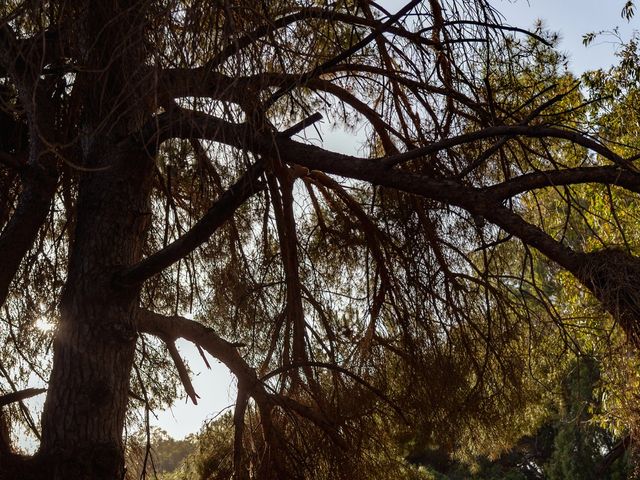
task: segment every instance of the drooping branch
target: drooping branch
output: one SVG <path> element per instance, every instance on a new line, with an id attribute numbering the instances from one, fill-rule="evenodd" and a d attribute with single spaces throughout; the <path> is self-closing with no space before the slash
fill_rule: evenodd
<path id="1" fill-rule="evenodd" d="M 55 154 L 51 150 L 49 143 L 53 137 L 52 130 L 53 115 L 50 103 L 40 86 L 35 87 L 35 92 L 29 89 L 29 82 L 25 82 L 23 96 L 33 95 L 36 100 L 25 107 L 28 118 L 30 140 L 28 160 L 18 168 L 23 185 L 15 210 L 0 234 L 0 257 L 3 263 L 0 269 L 0 306 L 4 303 L 8 294 L 9 285 L 13 279 L 25 255 L 33 245 L 40 229 L 46 219 L 57 187 L 58 177 Z"/>
<path id="2" fill-rule="evenodd" d="M 259 382 L 258 378 L 254 370 L 246 362 L 238 352 L 237 347 L 222 338 L 211 329 L 196 321 L 189 320 L 180 316 L 167 316 L 146 310 L 140 310 L 137 318 L 139 331 L 153 335 L 168 341 L 173 341 L 182 338 L 198 345 L 215 358 L 225 364 L 251 393 Z"/>
<path id="3" fill-rule="evenodd" d="M 309 367 L 320 368 L 335 371 L 353 380 L 371 392 L 385 403 L 392 407 L 398 415 L 405 423 L 409 423 L 400 407 L 392 401 L 380 390 L 353 372 L 336 364 L 324 362 L 312 361 L 308 361 L 304 364 L 298 363 L 285 364 L 267 373 L 260 378 L 261 381 L 265 381 L 270 378 L 281 374 L 289 370 L 304 367 Z"/>
<path id="4" fill-rule="evenodd" d="M 242 358 L 235 345 L 223 339 L 211 329 L 196 321 L 190 320 L 180 316 L 166 316 L 147 310 L 139 310 L 137 316 L 138 331 L 159 337 L 166 341 L 173 341 L 182 338 L 200 346 L 211 355 L 223 363 L 238 378 L 238 389 L 255 400 L 261 414 L 265 416 L 263 420 L 268 427 L 271 423 L 270 413 L 273 406 L 278 405 L 301 416 L 310 421 L 329 435 L 336 444 L 345 447 L 344 441 L 338 432 L 335 424 L 321 412 L 292 398 L 268 392 L 265 386 L 258 377 L 255 370 Z"/>
<path id="5" fill-rule="evenodd" d="M 384 300 L 387 293 L 391 288 L 391 277 L 383 251 L 382 245 L 384 237 L 373 221 L 371 220 L 362 207 L 338 182 L 319 171 L 314 171 L 307 176 L 309 180 L 334 192 L 337 197 L 340 198 L 349 211 L 356 217 L 364 234 L 365 241 L 369 249 L 376 264 L 376 271 L 380 278 L 380 286 L 374 296 L 370 311 L 370 323 L 367 329 L 368 337 L 373 332 Z"/>
<path id="6" fill-rule="evenodd" d="M 197 405 L 197 399 L 201 397 L 196 392 L 190 379 L 188 371 L 173 340 L 167 340 L 165 343 L 178 372 L 179 377 L 188 396 L 190 398 L 194 405 Z"/>

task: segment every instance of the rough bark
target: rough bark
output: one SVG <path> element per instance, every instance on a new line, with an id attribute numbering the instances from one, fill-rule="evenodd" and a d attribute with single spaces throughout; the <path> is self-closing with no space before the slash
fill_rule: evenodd
<path id="1" fill-rule="evenodd" d="M 54 344 L 54 362 L 42 423 L 42 440 L 40 456 L 49 466 L 45 479 L 113 479 L 122 477 L 124 462 L 122 444 L 122 436 L 130 377 L 136 341 L 135 312 L 139 301 L 137 289 L 121 289 L 112 283 L 113 271 L 140 260 L 145 231 L 150 217 L 148 201 L 151 184 L 151 161 L 142 154 L 95 149 L 104 152 L 94 162 L 99 165 L 110 165 L 109 169 L 88 174 L 80 184 L 76 233 L 71 255 L 68 278 L 61 304 L 61 321 Z"/>
<path id="2" fill-rule="evenodd" d="M 83 107 L 80 123 L 81 171 L 77 197 L 75 227 L 70 248 L 67 277 L 60 304 L 59 323 L 53 345 L 53 364 L 42 420 L 42 436 L 35 477 L 45 479 L 111 480 L 123 478 L 124 460 L 122 438 L 136 339 L 135 314 L 139 301 L 139 288 L 122 288 L 113 282 L 114 272 L 141 260 L 146 231 L 151 217 L 149 201 L 152 184 L 153 160 L 143 148 L 117 147 L 118 139 L 135 129 L 142 118 L 150 114 L 132 80 L 138 75 L 145 61 L 144 38 L 146 24 L 142 2 L 107 2 L 88 0 L 68 5 L 67 19 L 76 22 L 70 34 L 77 55 L 86 67 L 76 79 L 79 100 Z"/>

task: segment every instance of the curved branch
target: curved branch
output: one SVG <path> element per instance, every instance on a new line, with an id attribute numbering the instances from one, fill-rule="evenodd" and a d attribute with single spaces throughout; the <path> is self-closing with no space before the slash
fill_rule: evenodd
<path id="1" fill-rule="evenodd" d="M 238 352 L 235 345 L 225 340 L 209 328 L 196 321 L 190 320 L 180 316 L 166 316 L 147 310 L 138 310 L 137 325 L 139 331 L 153 335 L 170 342 L 182 338 L 200 346 L 215 358 L 219 360 L 226 365 L 246 388 L 248 392 L 252 392 L 259 383 L 255 370 L 248 365 Z"/>
<path id="2" fill-rule="evenodd" d="M 501 201 L 532 190 L 549 187 L 591 183 L 595 183 L 619 186 L 636 193 L 640 193 L 640 174 L 611 166 L 604 166 L 600 167 L 585 167 L 562 170 L 557 170 L 534 172 L 515 177 L 501 183 L 487 187 L 482 190 L 495 201 Z"/>
<path id="3" fill-rule="evenodd" d="M 392 167 L 426 155 L 476 141 L 496 137 L 510 137 L 553 138 L 564 139 L 593 151 L 623 168 L 637 172 L 637 168 L 631 163 L 604 145 L 576 131 L 569 130 L 552 127 L 519 125 L 492 126 L 482 130 L 444 139 L 433 143 L 427 146 L 409 151 L 405 153 L 387 158 L 384 162 L 387 166 Z"/>
<path id="4" fill-rule="evenodd" d="M 238 388 L 253 398 L 264 415 L 268 415 L 273 405 L 279 405 L 309 420 L 328 434 L 339 445 L 344 447 L 345 445 L 335 425 L 320 412 L 291 398 L 276 394 L 267 393 L 264 385 L 257 376 L 256 372 L 241 356 L 234 345 L 218 336 L 213 330 L 196 321 L 189 320 L 179 316 L 167 316 L 143 309 L 137 311 L 137 325 L 139 331 L 173 341 L 179 338 L 183 338 L 201 347 L 228 367 L 238 380 Z M 268 424 L 271 419 L 266 418 Z"/>

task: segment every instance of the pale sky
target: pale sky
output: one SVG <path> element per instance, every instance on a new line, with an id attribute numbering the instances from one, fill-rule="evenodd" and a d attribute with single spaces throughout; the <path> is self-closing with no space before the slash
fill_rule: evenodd
<path id="1" fill-rule="evenodd" d="M 577 74 L 593 69 L 609 67 L 615 60 L 614 54 L 617 48 L 616 39 L 613 35 L 603 35 L 586 48 L 582 43 L 583 35 L 592 32 L 611 31 L 618 26 L 621 40 L 629 39 L 634 29 L 640 28 L 640 16 L 634 17 L 630 23 L 620 16 L 625 0 L 489 0 L 492 5 L 505 16 L 506 22 L 513 26 L 531 29 L 537 19 L 541 19 L 549 30 L 560 34 L 559 50 L 569 54 L 569 69 Z"/>
<path id="2" fill-rule="evenodd" d="M 160 412 L 156 412 L 157 418 L 150 416 L 150 423 L 167 431 L 172 437 L 180 439 L 191 433 L 197 433 L 205 420 L 216 416 L 223 410 L 232 406 L 235 402 L 236 391 L 234 378 L 225 365 L 207 355 L 211 370 L 207 369 L 197 349 L 189 342 L 179 340 L 176 344 L 182 356 L 186 358 L 193 373 L 191 378 L 195 391 L 200 397 L 197 405 L 193 405 L 191 400 L 185 401 L 186 395 L 179 385 L 182 396 L 171 408 Z"/>

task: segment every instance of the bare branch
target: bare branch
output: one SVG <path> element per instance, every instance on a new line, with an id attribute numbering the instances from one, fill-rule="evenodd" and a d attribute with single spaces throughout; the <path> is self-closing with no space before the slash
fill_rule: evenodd
<path id="1" fill-rule="evenodd" d="M 2 395 L 0 395 L 0 407 L 1 407 L 30 398 L 34 396 L 39 395 L 47 391 L 45 388 L 29 388 L 21 390 Z"/>
<path id="2" fill-rule="evenodd" d="M 197 405 L 197 399 L 200 398 L 195 391 L 187 369 L 173 340 L 166 340 L 165 343 L 175 365 L 182 383 L 189 398 L 190 398 L 194 405 Z"/>
<path id="3" fill-rule="evenodd" d="M 259 381 L 255 372 L 245 361 L 238 352 L 235 346 L 218 335 L 211 329 L 196 321 L 189 320 L 179 316 L 167 316 L 146 310 L 140 310 L 138 317 L 138 329 L 142 332 L 157 336 L 167 341 L 174 341 L 179 338 L 183 338 L 201 347 L 214 357 L 226 365 L 237 377 L 239 382 L 247 385 L 248 390 L 252 391 Z"/>

